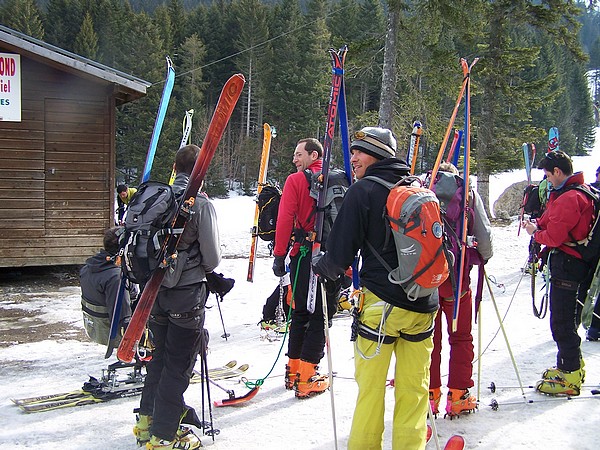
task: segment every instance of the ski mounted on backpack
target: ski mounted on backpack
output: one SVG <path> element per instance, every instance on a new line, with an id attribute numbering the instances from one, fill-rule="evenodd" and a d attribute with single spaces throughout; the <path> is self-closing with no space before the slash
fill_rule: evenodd
<path id="1" fill-rule="evenodd" d="M 556 151 L 560 150 L 560 148 L 559 131 L 557 127 L 552 127 L 549 129 L 548 136 L 548 147 L 547 152 Z"/>
<path id="2" fill-rule="evenodd" d="M 446 161 L 452 163 L 455 167 L 458 166 L 459 152 L 463 136 L 463 130 L 454 130 L 454 135 Z"/>
<path id="3" fill-rule="evenodd" d="M 182 125 L 183 129 L 182 130 L 182 137 L 179 148 L 189 144 L 190 142 L 190 137 L 192 125 L 192 120 L 194 112 L 194 109 L 191 109 L 187 111 L 186 110 Z M 176 172 L 174 168 L 173 168 L 168 184 L 173 185 L 176 176 Z"/>
<path id="4" fill-rule="evenodd" d="M 258 179 L 257 194 L 257 205 L 256 203 L 253 225 L 251 233 L 252 237 L 250 249 L 249 262 L 247 274 L 247 282 L 253 282 L 256 255 L 259 231 L 259 224 L 260 210 L 258 200 L 266 182 L 270 151 L 271 146 L 271 142 L 273 135 L 271 126 L 267 123 L 264 123 L 263 128 L 263 141 L 260 166 Z"/>
<path id="5" fill-rule="evenodd" d="M 458 279 L 456 283 L 454 307 L 452 323 L 452 331 L 456 333 L 458 319 L 460 298 L 463 286 L 462 286 L 465 263 L 467 244 L 468 204 L 469 199 L 470 155 L 470 75 L 472 67 L 476 64 L 479 58 L 476 58 L 469 64 L 466 59 L 461 58 L 461 63 L 463 74 L 463 83 L 441 146 L 439 151 L 431 174 L 430 189 L 432 189 L 444 154 L 451 130 L 454 124 L 459 107 L 464 95 L 465 103 L 464 138 L 463 169 L 464 186 L 463 195 L 463 216 L 459 234 L 461 247 L 458 270 Z M 476 297 L 476 312 L 478 305 L 478 300 Z"/>
<path id="6" fill-rule="evenodd" d="M 327 121 L 323 146 L 323 158 L 320 187 L 317 197 L 317 206 L 315 222 L 315 234 L 312 246 L 311 259 L 320 254 L 322 242 L 324 219 L 325 213 L 323 209 L 325 205 L 332 148 L 339 103 L 339 99 L 343 85 L 344 65 L 347 48 L 345 46 L 338 51 L 331 49 L 329 51 L 332 64 L 332 78 L 330 95 L 328 107 Z M 317 275 L 313 272 L 311 263 L 307 303 L 307 308 L 310 313 L 314 313 L 316 304 L 318 284 Z"/>
<path id="7" fill-rule="evenodd" d="M 413 124 L 413 129 L 411 135 L 409 147 L 407 154 L 406 160 L 406 164 L 410 167 L 410 174 L 414 175 L 416 168 L 416 164 L 418 156 L 420 138 L 422 134 L 422 126 L 420 122 L 416 121 Z"/>
<path id="8" fill-rule="evenodd" d="M 150 141 L 142 177 L 142 183 L 148 181 L 153 163 L 156 150 L 174 85 L 175 73 L 172 62 L 169 56 L 166 56 L 166 61 L 167 67 L 163 90 L 158 109 L 151 138 Z M 109 340 L 107 343 L 107 350 L 104 358 L 108 360 L 117 344 L 117 337 L 123 300 L 126 286 L 126 277 L 124 273 L 121 278 L 120 284 L 114 306 L 111 325 L 110 326 Z M 116 262 L 120 264 L 120 254 Z"/>
<path id="9" fill-rule="evenodd" d="M 245 82 L 243 75 L 235 74 L 225 84 L 218 101 L 199 154 L 191 174 L 176 216 L 173 220 L 172 229 L 184 229 L 191 212 L 197 194 L 201 186 L 217 147 L 240 96 Z M 160 266 L 153 272 L 144 289 L 139 299 L 133 315 L 117 351 L 117 357 L 124 362 L 128 362 L 133 359 L 141 336 L 164 277 L 168 268 L 176 256 L 176 249 L 179 239 L 170 234 L 165 241 L 162 252 L 164 257 Z"/>

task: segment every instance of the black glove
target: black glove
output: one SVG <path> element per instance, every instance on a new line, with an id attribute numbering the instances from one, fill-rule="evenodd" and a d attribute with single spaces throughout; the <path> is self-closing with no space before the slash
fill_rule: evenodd
<path id="1" fill-rule="evenodd" d="M 219 295 L 221 298 L 225 295 L 233 288 L 235 281 L 234 279 L 224 277 L 223 274 L 212 272 L 206 274 L 207 283 L 209 292 Z"/>
<path id="2" fill-rule="evenodd" d="M 285 266 L 285 257 L 283 256 L 275 256 L 274 258 L 274 262 L 272 267 L 274 275 L 278 277 L 282 277 L 285 276 L 287 272 Z"/>

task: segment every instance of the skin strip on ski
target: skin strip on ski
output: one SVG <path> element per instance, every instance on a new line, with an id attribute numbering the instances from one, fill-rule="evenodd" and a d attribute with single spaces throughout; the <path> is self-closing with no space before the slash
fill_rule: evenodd
<path id="1" fill-rule="evenodd" d="M 188 213 L 183 205 L 173 221 L 173 229 L 185 228 L 189 211 L 201 186 L 220 140 L 224 132 L 246 82 L 242 74 L 235 74 L 226 82 L 218 101 L 199 154 L 189 179 L 187 188 L 182 198 L 186 200 L 183 204 L 188 204 Z M 133 315 L 117 350 L 117 356 L 120 361 L 129 362 L 133 360 L 141 337 L 167 269 L 167 264 L 163 263 L 154 272 L 147 283 L 139 299 Z M 163 256 L 171 258 L 183 233 L 176 238 L 169 234 L 163 247 Z"/>

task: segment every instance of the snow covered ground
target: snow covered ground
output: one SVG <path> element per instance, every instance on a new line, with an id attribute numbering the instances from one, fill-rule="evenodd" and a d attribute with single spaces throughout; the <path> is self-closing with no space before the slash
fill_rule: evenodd
<path id="1" fill-rule="evenodd" d="M 597 432 L 600 414 L 600 395 L 592 396 L 600 381 L 600 342 L 582 342 L 587 372 L 586 387 L 579 398 L 571 400 L 550 398 L 537 394 L 530 388 L 545 368 L 554 364 L 556 348 L 550 334 L 548 318 L 541 320 L 533 317 L 528 276 L 520 272 L 527 256 L 528 238 L 524 232 L 517 236 L 517 224 L 494 228 L 495 255 L 485 268 L 498 285 L 493 287 L 495 303 L 486 288 L 478 327 L 474 328 L 475 346 L 481 348 L 480 371 L 476 361 L 474 378 L 480 403 L 478 412 L 451 421 L 440 416 L 435 423 L 442 443 L 452 434 L 463 435 L 471 449 L 598 449 Z M 116 359 L 103 360 L 104 348 L 85 340 L 82 334 L 79 289 L 75 281 L 72 286 L 55 289 L 35 285 L 18 295 L 8 284 L 0 287 L 1 330 L 3 334 L 10 328 L 23 327 L 33 338 L 29 342 L 0 347 L 0 448 L 87 449 L 136 449 L 131 430 L 138 398 L 134 397 L 93 405 L 35 414 L 23 414 L 9 399 L 79 389 L 89 375 L 100 376 L 102 368 Z M 212 409 L 214 426 L 222 431 L 213 441 L 207 436 L 201 438 L 205 446 L 214 450 L 235 449 L 335 449 L 330 393 L 300 401 L 283 386 L 286 342 L 265 340 L 258 326 L 264 301 L 277 284 L 265 244 L 260 242 L 254 283 L 246 282 L 247 260 L 254 203 L 250 197 L 233 197 L 215 202 L 219 217 L 224 259 L 218 271 L 236 280 L 236 285 L 220 305 L 229 340 L 222 339 L 223 329 L 214 295 L 210 297 L 206 323 L 211 335 L 208 362 L 212 368 L 232 360 L 250 364 L 247 376 L 250 380 L 266 379 L 257 396 L 245 405 Z M 333 369 L 337 374 L 333 386 L 338 447 L 346 448 L 357 390 L 353 377 L 353 351 L 349 340 L 351 318 L 339 313 L 331 330 Z M 595 170 L 600 164 L 600 138 L 591 157 L 575 158 L 576 169 L 585 171 L 586 181 L 593 182 Z M 492 203 L 510 183 L 524 179 L 524 170 L 492 177 L 491 188 Z M 384 449 L 390 449 L 393 388 L 388 389 Z M 186 401 L 201 411 L 202 389 L 197 383 L 187 390 Z M 41 324 L 57 324 L 70 331 L 34 338 Z M 219 383 L 241 396 L 247 389 L 235 379 Z M 525 389 L 525 400 L 518 388 L 499 386 L 519 386 L 510 351 Z M 212 386 L 211 399 L 226 398 L 226 394 Z M 503 321 L 507 342 L 499 324 L 495 306 Z M 499 387 L 495 394 L 486 389 L 492 381 Z M 489 406 L 494 398 L 500 407 L 495 411 Z M 20 316 L 18 320 L 4 320 L 8 316 Z M 541 171 L 536 171 L 534 179 L 541 179 Z M 327 370 L 327 361 L 323 359 L 323 370 Z M 436 448 L 433 440 L 427 448 Z"/>

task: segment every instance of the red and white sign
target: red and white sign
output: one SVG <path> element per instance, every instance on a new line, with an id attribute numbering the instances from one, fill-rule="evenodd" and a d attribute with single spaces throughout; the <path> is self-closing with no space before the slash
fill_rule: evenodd
<path id="1" fill-rule="evenodd" d="M 20 55 L 16 54 L 0 53 L 0 121 L 4 121 L 21 122 L 21 76 Z"/>

